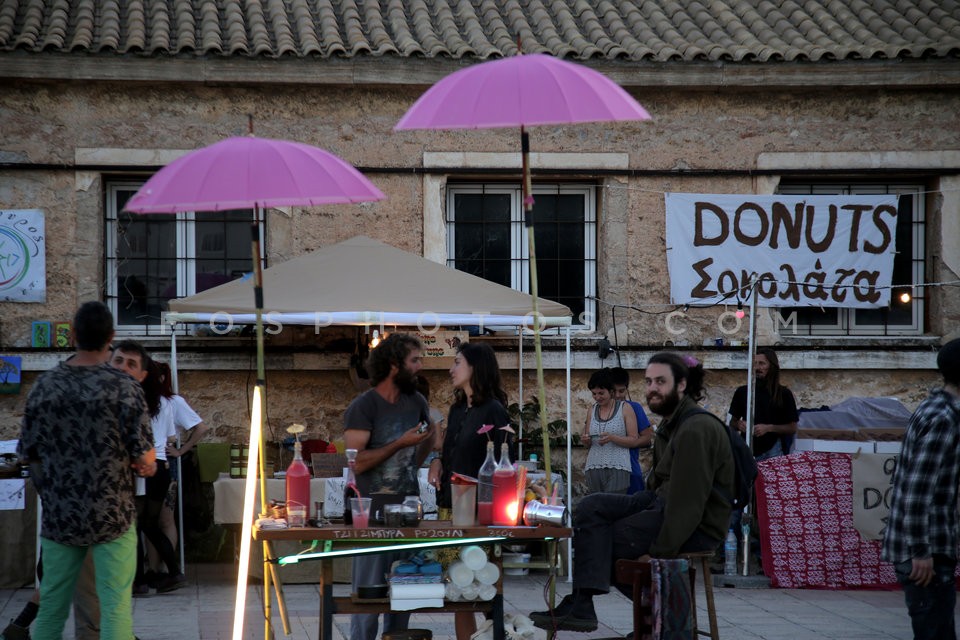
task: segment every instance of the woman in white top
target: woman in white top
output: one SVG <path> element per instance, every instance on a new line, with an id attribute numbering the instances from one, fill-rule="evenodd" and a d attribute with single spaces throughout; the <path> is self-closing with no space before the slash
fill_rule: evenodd
<path id="1" fill-rule="evenodd" d="M 588 382 L 595 404 L 585 420 L 582 442 L 589 448 L 585 469 L 588 492 L 626 493 L 629 487 L 631 470 L 630 449 L 639 445 L 639 440 L 636 415 L 628 403 L 615 399 L 613 380 L 608 370 L 604 369 L 593 373 Z"/>
<path id="2" fill-rule="evenodd" d="M 169 465 L 169 487 L 158 518 L 161 529 L 176 550 L 179 539 L 174 512 L 177 505 L 177 484 L 189 471 L 196 475 L 196 471 L 189 467 L 194 461 L 183 457 L 188 455 L 209 430 L 200 417 L 189 405 L 184 398 L 173 393 L 171 369 L 167 363 L 158 362 L 159 373 L 160 409 L 157 420 L 163 422 L 167 437 L 163 446 Z M 147 548 L 151 570 L 155 573 L 162 573 L 162 560 L 155 548 Z M 157 445 L 158 454 L 162 448 Z M 198 485 L 195 492 L 199 494 Z"/>
<path id="3" fill-rule="evenodd" d="M 141 383 L 149 406 L 158 405 L 151 423 L 157 457 L 157 473 L 146 480 L 146 495 L 142 497 L 142 508 L 138 509 L 138 527 L 157 552 L 167 569 L 167 576 L 154 586 L 161 593 L 185 587 L 187 582 L 180 566 L 179 559 L 169 538 L 163 533 L 159 520 L 160 513 L 167 495 L 170 479 L 169 467 L 167 463 L 166 446 L 168 439 L 175 436 L 176 432 L 169 403 L 163 396 L 163 377 L 158 363 L 150 359 L 147 368 L 147 376 Z M 133 589 L 134 596 L 146 595 L 149 591 L 144 568 L 145 551 L 142 545 L 142 538 L 137 537 L 142 546 L 138 549 L 137 568 Z"/>

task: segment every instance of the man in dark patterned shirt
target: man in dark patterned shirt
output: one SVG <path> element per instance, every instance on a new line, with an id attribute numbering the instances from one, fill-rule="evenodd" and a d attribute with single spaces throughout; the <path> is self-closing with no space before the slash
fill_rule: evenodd
<path id="1" fill-rule="evenodd" d="M 107 365 L 110 344 L 114 335 L 112 314 L 101 302 L 87 302 L 76 313 L 73 324 L 77 354 L 39 377 L 28 395 L 20 439 L 20 456 L 31 464 L 31 475 L 43 503 L 41 534 L 44 574 L 40 587 L 40 610 L 32 633 L 35 640 L 61 638 L 78 574 L 88 550 L 93 554 L 101 612 L 101 639 L 129 640 L 132 636 L 131 593 L 136 561 L 134 490 L 133 472 L 148 477 L 157 471 L 150 420 L 140 385 L 126 374 Z"/>
<path id="2" fill-rule="evenodd" d="M 894 476 L 890 514 L 883 543 L 882 557 L 893 564 L 903 589 L 916 640 L 956 640 L 954 618 L 956 595 L 954 576 L 957 562 L 958 534 L 957 501 L 960 476 L 960 339 L 955 339 L 942 347 L 937 356 L 937 366 L 944 379 L 944 388 L 933 390 L 915 411 L 908 426 Z"/>

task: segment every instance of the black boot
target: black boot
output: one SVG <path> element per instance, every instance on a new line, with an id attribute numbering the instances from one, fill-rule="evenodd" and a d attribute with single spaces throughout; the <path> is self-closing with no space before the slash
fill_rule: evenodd
<path id="1" fill-rule="evenodd" d="M 582 632 L 592 632 L 598 628 L 598 623 L 591 596 L 578 595 L 566 595 L 562 600 L 552 611 L 534 612 L 529 616 L 536 626 L 549 631 L 555 629 Z"/>

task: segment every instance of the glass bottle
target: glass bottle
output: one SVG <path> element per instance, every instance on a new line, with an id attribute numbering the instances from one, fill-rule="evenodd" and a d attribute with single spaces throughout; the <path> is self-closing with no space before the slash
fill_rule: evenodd
<path id="1" fill-rule="evenodd" d="M 358 451 L 355 449 L 346 449 L 345 453 L 347 460 L 348 472 L 344 490 L 343 511 L 343 519 L 345 524 L 352 524 L 352 513 L 351 509 L 350 498 L 360 496 L 356 483 L 355 466 L 356 458 Z"/>
<path id="2" fill-rule="evenodd" d="M 287 522 L 289 527 L 306 527 L 310 497 L 310 473 L 302 458 L 302 444 L 297 440 L 294 444 L 294 457 L 286 472 L 286 498 Z"/>
<path id="3" fill-rule="evenodd" d="M 477 502 L 477 523 L 480 525 L 489 525 L 493 523 L 493 482 L 494 474 L 497 465 L 494 456 L 494 446 L 492 441 L 488 441 L 486 458 L 479 470 L 478 475 Z"/>
<path id="4" fill-rule="evenodd" d="M 517 490 L 517 476 L 509 457 L 508 445 L 505 441 L 501 446 L 500 458 L 493 477 L 493 524 L 500 526 L 515 526 L 517 522 L 519 504 Z"/>

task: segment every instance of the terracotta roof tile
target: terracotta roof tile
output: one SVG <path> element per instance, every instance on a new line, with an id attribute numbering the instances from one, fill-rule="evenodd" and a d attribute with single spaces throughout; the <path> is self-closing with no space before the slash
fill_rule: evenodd
<path id="1" fill-rule="evenodd" d="M 472 58 L 483 59 L 516 54 L 518 40 L 523 50 L 576 59 L 598 59 L 644 61 L 805 61 L 883 58 L 960 57 L 960 0 L 0 0 L 0 52 L 17 50 L 110 55 L 133 53 L 150 56 L 239 57 L 335 57 L 376 56 Z"/>

